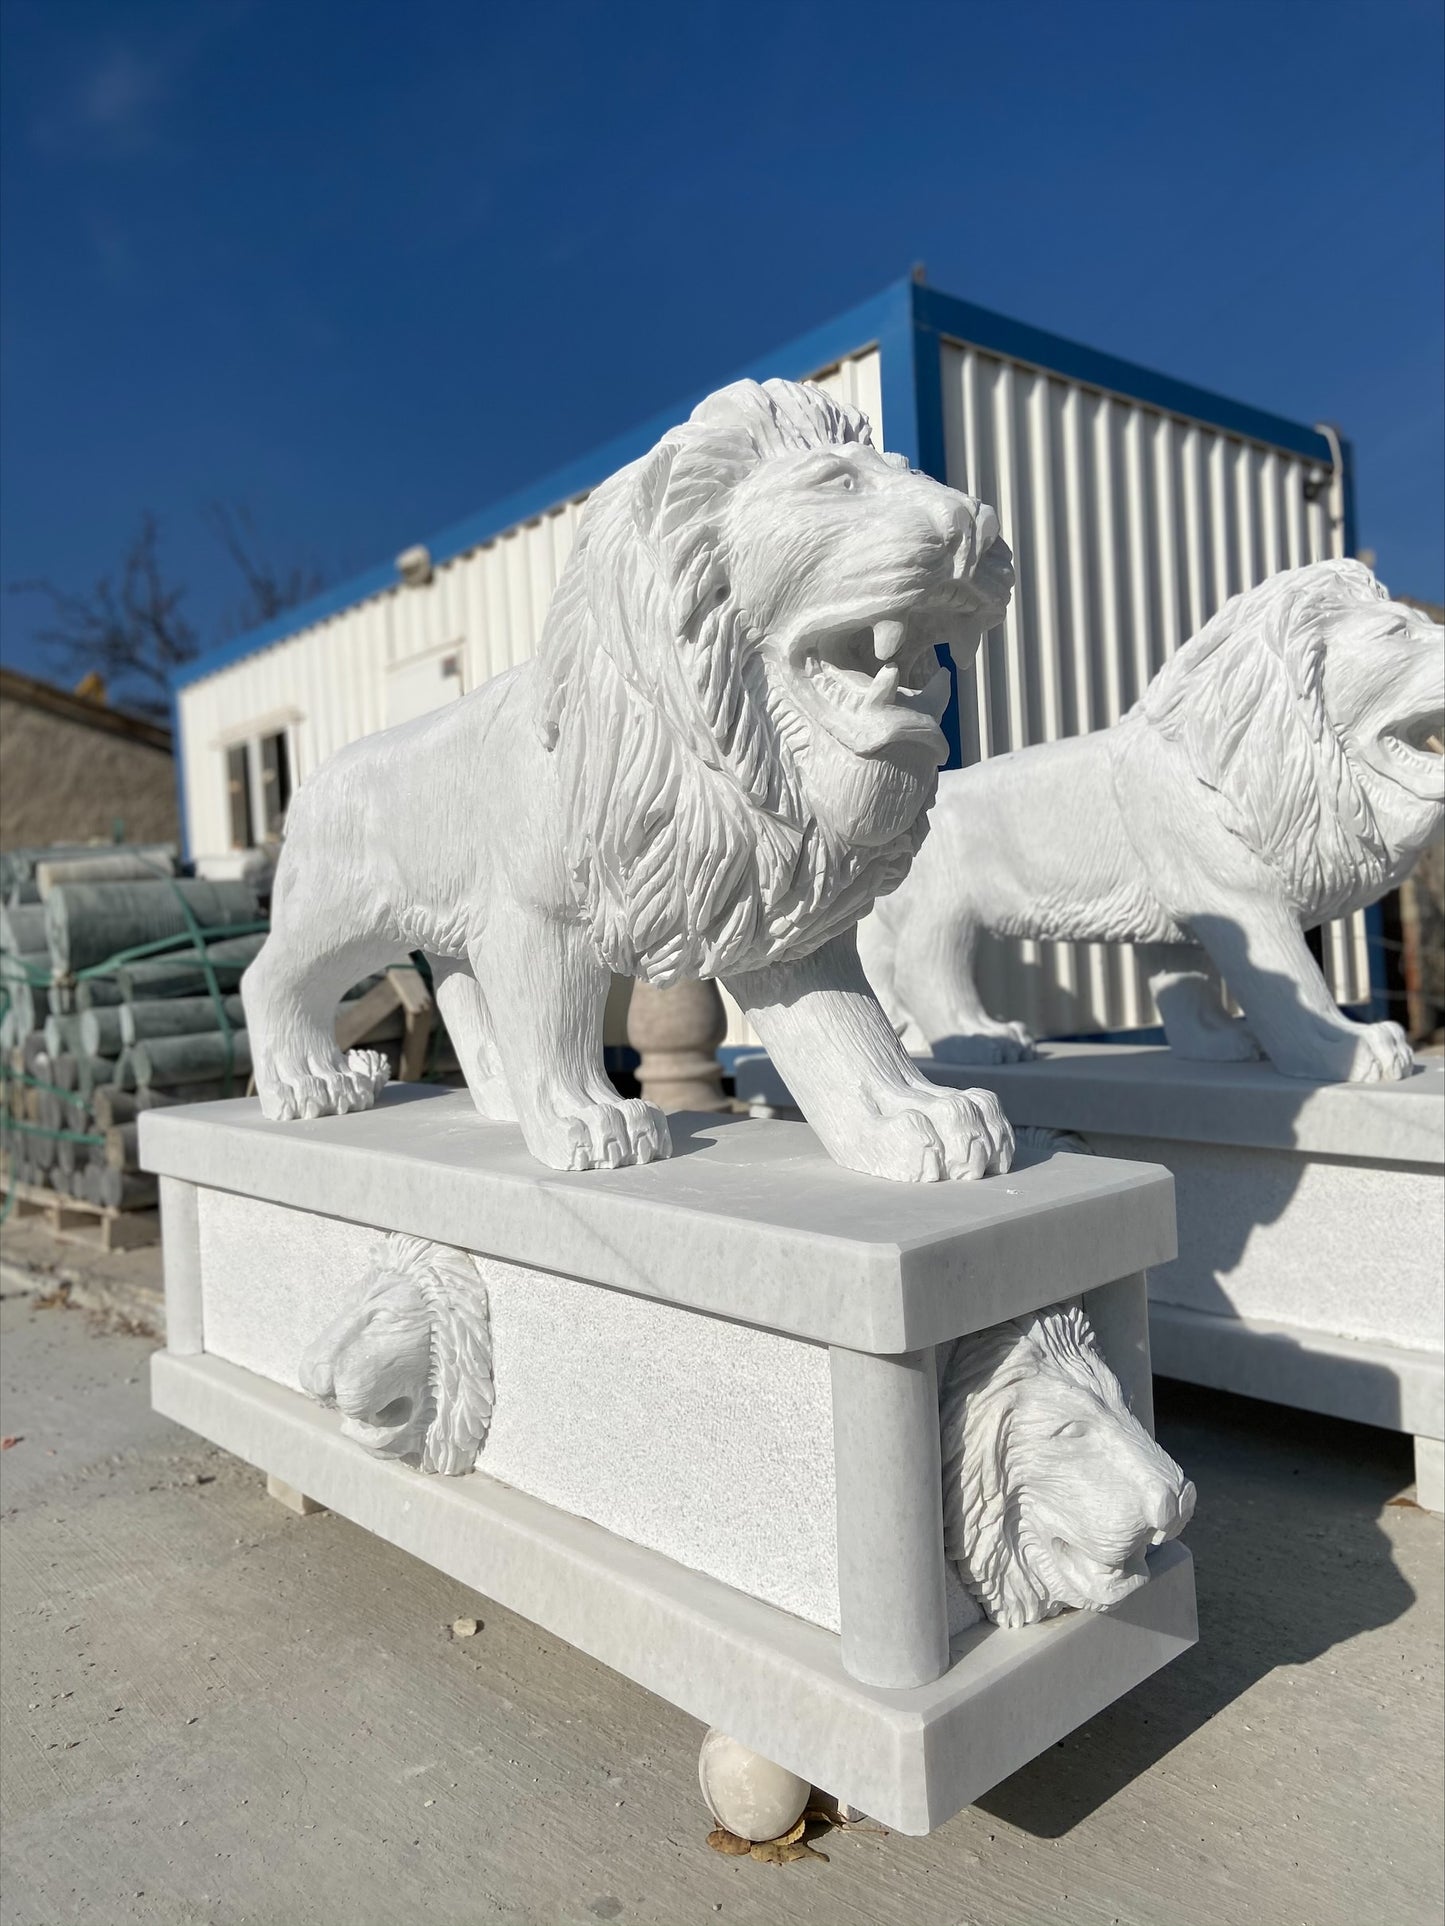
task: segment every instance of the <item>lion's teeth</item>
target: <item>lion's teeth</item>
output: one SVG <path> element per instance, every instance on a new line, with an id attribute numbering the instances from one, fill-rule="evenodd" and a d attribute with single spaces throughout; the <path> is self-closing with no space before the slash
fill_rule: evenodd
<path id="1" fill-rule="evenodd" d="M 1423 747 L 1433 754 L 1445 756 L 1445 742 L 1439 733 L 1432 733 L 1425 738 Z"/>
<path id="2" fill-rule="evenodd" d="M 873 628 L 874 652 L 878 662 L 890 662 L 900 653 L 906 638 L 906 625 L 901 620 L 889 619 L 876 623 Z"/>
<path id="3" fill-rule="evenodd" d="M 891 662 L 879 670 L 873 681 L 869 699 L 871 706 L 884 706 L 892 702 L 897 695 L 899 684 L 899 672 L 896 664 Z"/>

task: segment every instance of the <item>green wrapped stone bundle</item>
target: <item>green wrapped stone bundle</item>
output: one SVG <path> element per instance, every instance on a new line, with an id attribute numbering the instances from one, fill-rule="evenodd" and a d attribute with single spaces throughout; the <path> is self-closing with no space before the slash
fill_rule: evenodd
<path id="1" fill-rule="evenodd" d="M 217 1032 L 143 1040 L 127 1052 L 138 1086 L 169 1088 L 224 1080 L 229 1070 L 234 1080 L 235 1094 L 242 1093 L 252 1068 L 249 1038 L 245 1030 L 236 1030 L 229 1040 Z"/>
<path id="2" fill-rule="evenodd" d="M 203 995 L 209 990 L 206 975 L 193 949 L 178 949 L 173 953 L 120 966 L 114 976 L 124 1002 L 133 1002 L 175 996 Z M 264 932 L 241 937 L 224 939 L 207 945 L 205 953 L 222 992 L 234 992 L 246 967 L 259 952 L 265 940 Z"/>
<path id="3" fill-rule="evenodd" d="M 260 914 L 256 896 L 244 882 L 171 881 L 67 884 L 52 889 L 44 905 L 45 929 L 55 973 L 68 976 L 98 965 L 123 952 L 168 938 L 184 936 L 194 924 L 210 932 L 257 922 Z"/>
<path id="4" fill-rule="evenodd" d="M 149 1039 L 217 1031 L 219 1027 L 216 1002 L 209 995 L 143 1000 L 127 1004 L 115 1012 L 120 1040 L 127 1046 Z M 236 1030 L 245 1028 L 245 1015 L 240 995 L 224 997 L 222 1006 L 228 1023 Z"/>

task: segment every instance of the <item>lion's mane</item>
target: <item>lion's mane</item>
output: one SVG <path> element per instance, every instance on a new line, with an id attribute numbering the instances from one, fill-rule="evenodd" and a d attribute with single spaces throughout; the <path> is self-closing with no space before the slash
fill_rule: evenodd
<path id="1" fill-rule="evenodd" d="M 1366 902 L 1384 886 L 1392 855 L 1350 751 L 1346 723 L 1328 714 L 1324 671 L 1328 636 L 1342 614 L 1390 608 L 1388 593 L 1361 563 L 1333 559 L 1278 574 L 1229 600 L 1159 672 L 1129 715 L 1182 747 L 1195 776 L 1215 797 L 1225 827 L 1280 875 L 1289 896 L 1300 906 L 1323 911 L 1347 884 L 1347 894 Z M 1118 734 L 1118 755 L 1128 757 L 1128 726 Z"/>
<path id="2" fill-rule="evenodd" d="M 754 969 L 784 953 L 802 956 L 855 923 L 876 896 L 897 886 L 924 836 L 933 788 L 923 785 L 918 814 L 907 831 L 883 849 L 851 847 L 807 806 L 800 765 L 807 752 L 808 724 L 770 690 L 757 634 L 733 599 L 719 517 L 728 494 L 756 465 L 784 452 L 872 441 L 867 419 L 811 384 L 744 381 L 712 395 L 648 454 L 606 481 L 589 500 L 574 549 L 550 608 L 539 651 L 542 738 L 556 753 L 568 826 L 566 853 L 574 889 L 600 955 L 614 972 L 659 984 Z"/>
<path id="3" fill-rule="evenodd" d="M 1084 1311 L 1075 1303 L 995 1326 L 958 1341 L 945 1371 L 939 1400 L 943 1463 L 945 1551 L 985 1618 L 1011 1629 L 1059 1614 L 1069 1603 L 1058 1596 L 1050 1549 L 1031 1529 L 1033 1502 L 1039 1495 L 1040 1470 L 1023 1447 L 1015 1424 L 1021 1388 L 1049 1375 L 1071 1381 L 1103 1404 L 1110 1416 L 1124 1427 L 1135 1426 L 1116 1377 L 1103 1361 Z"/>

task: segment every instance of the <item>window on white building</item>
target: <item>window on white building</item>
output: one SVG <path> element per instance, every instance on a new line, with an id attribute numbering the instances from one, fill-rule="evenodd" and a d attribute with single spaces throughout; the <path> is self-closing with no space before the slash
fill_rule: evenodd
<path id="1" fill-rule="evenodd" d="M 279 731 L 260 738 L 258 745 L 260 763 L 262 832 L 266 841 L 280 838 L 291 793 L 290 757 L 286 732 Z"/>
<path id="2" fill-rule="evenodd" d="M 291 747 L 287 730 L 281 727 L 224 746 L 230 838 L 233 848 L 249 848 L 258 843 L 280 840 L 293 787 Z"/>
<path id="3" fill-rule="evenodd" d="M 254 843 L 251 801 L 248 744 L 233 744 L 224 751 L 225 757 L 230 835 L 233 848 L 248 848 Z"/>

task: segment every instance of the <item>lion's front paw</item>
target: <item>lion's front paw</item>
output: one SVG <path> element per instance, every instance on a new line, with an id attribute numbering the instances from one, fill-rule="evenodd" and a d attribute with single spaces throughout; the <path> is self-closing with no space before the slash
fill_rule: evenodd
<path id="1" fill-rule="evenodd" d="M 257 1081 L 264 1116 L 281 1121 L 309 1120 L 371 1109 L 390 1075 L 389 1063 L 382 1052 L 354 1049 L 331 1064 L 313 1058 L 300 1067 L 281 1065 Z"/>
<path id="2" fill-rule="evenodd" d="M 1276 1068 L 1287 1075 L 1325 1082 L 1383 1082 L 1404 1080 L 1411 1074 L 1415 1057 L 1401 1027 L 1389 1021 L 1360 1025 L 1343 1018 L 1327 1023 L 1322 1022 L 1302 1037 L 1292 1034 L 1271 1039 L 1269 1054 Z"/>
<path id="3" fill-rule="evenodd" d="M 1382 1021 L 1354 1027 L 1352 1058 L 1346 1080 L 1361 1082 L 1402 1081 L 1412 1073 L 1414 1055 L 1403 1029 L 1393 1022 Z"/>
<path id="4" fill-rule="evenodd" d="M 996 1096 L 986 1090 L 948 1091 L 924 1087 L 892 1092 L 878 1103 L 873 1115 L 857 1124 L 830 1148 L 835 1159 L 849 1168 L 895 1181 L 924 1182 L 975 1178 L 1010 1170 L 1015 1139 Z"/>
<path id="5" fill-rule="evenodd" d="M 990 1065 L 1030 1061 L 1036 1059 L 1037 1051 L 1032 1035 L 1021 1022 L 1007 1022 L 941 1037 L 934 1041 L 931 1053 L 938 1061 L 958 1065 Z"/>
<path id="6" fill-rule="evenodd" d="M 524 1122 L 524 1133 L 531 1153 L 553 1168 L 576 1171 L 622 1167 L 662 1160 L 671 1155 L 670 1133 L 665 1116 L 655 1105 L 640 1099 L 572 1097 L 554 1116 Z"/>

